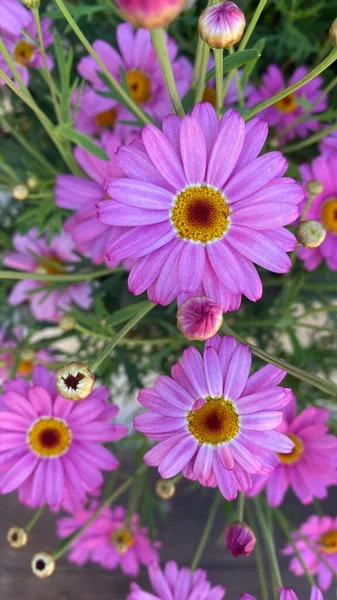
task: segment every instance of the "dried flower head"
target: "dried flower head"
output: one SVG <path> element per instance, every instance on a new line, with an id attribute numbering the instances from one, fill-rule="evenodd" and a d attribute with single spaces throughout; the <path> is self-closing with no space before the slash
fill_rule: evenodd
<path id="1" fill-rule="evenodd" d="M 242 37 L 246 22 L 244 13 L 238 7 L 234 2 L 226 0 L 215 5 L 207 7 L 202 13 L 199 19 L 198 27 L 200 36 L 207 44 L 213 48 L 219 49 L 228 48 L 239 42 Z"/>
<path id="2" fill-rule="evenodd" d="M 147 0 L 145 3 L 144 0 L 117 0 L 118 5 L 122 11 L 126 19 L 135 27 L 143 27 L 150 29 L 161 27 L 165 27 L 177 17 L 184 8 L 185 4 L 185 0 Z"/>
<path id="3" fill-rule="evenodd" d="M 223 322 L 223 311 L 221 306 L 211 298 L 204 296 L 193 296 L 186 300 L 179 308 L 177 312 L 177 326 L 188 339 L 203 341 L 215 335 L 220 328 Z"/>
<path id="4" fill-rule="evenodd" d="M 298 242 L 306 248 L 316 248 L 320 246 L 325 239 L 326 235 L 326 232 L 323 226 L 319 221 L 314 220 L 302 221 L 297 229 L 296 235 Z"/>
<path id="5" fill-rule="evenodd" d="M 230 523 L 224 530 L 224 541 L 226 546 L 234 557 L 245 556 L 249 556 L 253 552 L 256 540 L 253 530 L 244 522 L 239 521 Z"/>
<path id="6" fill-rule="evenodd" d="M 29 189 L 33 189 L 37 187 L 38 183 L 38 181 L 36 177 L 34 176 L 30 176 L 27 180 L 27 184 Z"/>
<path id="7" fill-rule="evenodd" d="M 76 321 L 75 321 L 74 317 L 68 314 L 64 314 L 60 319 L 58 324 L 61 330 L 65 332 L 73 329 L 75 325 Z"/>
<path id="8" fill-rule="evenodd" d="M 7 534 L 7 540 L 11 547 L 16 549 L 24 547 L 26 545 L 28 540 L 28 536 L 24 528 L 16 526 L 12 526 L 9 530 Z"/>
<path id="9" fill-rule="evenodd" d="M 73 401 L 77 401 L 86 398 L 92 391 L 94 383 L 94 376 L 87 365 L 77 362 L 72 362 L 67 365 L 59 369 L 56 374 L 56 386 L 59 392 L 63 397 Z"/>
<path id="10" fill-rule="evenodd" d="M 12 196 L 17 200 L 22 201 L 26 200 L 29 194 L 29 191 L 25 184 L 16 184 L 12 190 Z"/>
<path id="11" fill-rule="evenodd" d="M 33 574 L 40 578 L 45 578 L 49 577 L 54 573 L 56 564 L 53 555 L 48 552 L 43 551 L 36 553 L 33 557 L 31 562 L 31 566 Z"/>
<path id="12" fill-rule="evenodd" d="M 164 500 L 166 500 L 170 499 L 175 495 L 176 487 L 173 481 L 171 480 L 158 479 L 155 486 L 155 490 L 158 497 Z"/>

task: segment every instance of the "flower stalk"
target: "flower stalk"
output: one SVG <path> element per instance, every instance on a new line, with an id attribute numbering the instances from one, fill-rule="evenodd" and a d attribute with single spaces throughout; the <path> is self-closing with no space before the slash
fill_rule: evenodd
<path id="1" fill-rule="evenodd" d="M 158 60 L 165 83 L 168 92 L 170 97 L 173 109 L 178 116 L 183 117 L 185 113 L 183 106 L 178 93 L 168 52 L 165 32 L 163 28 L 152 29 L 150 33 L 153 45 L 155 49 Z"/>
<path id="2" fill-rule="evenodd" d="M 266 520 L 264 513 L 263 513 L 259 497 L 254 497 L 254 504 L 259 524 L 265 541 L 271 566 L 275 581 L 277 587 L 283 587 L 282 578 L 279 566 L 274 542 L 272 534 Z"/>
<path id="3" fill-rule="evenodd" d="M 217 113 L 219 120 L 221 117 L 221 111 L 223 104 L 223 49 L 215 49 L 213 50 L 215 62 L 216 86 L 216 107 Z"/>
<path id="4" fill-rule="evenodd" d="M 220 494 L 216 492 L 214 496 L 213 502 L 211 506 L 205 526 L 198 546 L 192 561 L 190 569 L 193 571 L 197 568 L 205 548 L 210 535 L 213 528 L 216 516 L 219 506 L 221 498 Z"/>
<path id="5" fill-rule="evenodd" d="M 78 273 L 51 274 L 47 273 L 41 273 L 18 271 L 4 270 L 0 271 L 0 280 L 35 280 L 49 282 L 66 282 L 85 281 L 100 278 L 121 271 L 120 267 L 115 269 L 105 269 L 94 271 Z"/>
<path id="6" fill-rule="evenodd" d="M 24 528 L 27 534 L 30 533 L 38 521 L 42 514 L 44 510 L 45 506 L 41 506 L 40 508 L 36 510 L 33 516 Z"/>

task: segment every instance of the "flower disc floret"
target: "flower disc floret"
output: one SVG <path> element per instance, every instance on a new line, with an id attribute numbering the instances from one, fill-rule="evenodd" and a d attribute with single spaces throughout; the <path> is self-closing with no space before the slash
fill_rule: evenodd
<path id="1" fill-rule="evenodd" d="M 332 233 L 337 233 L 337 198 L 329 198 L 329 199 L 325 201 L 322 207 L 322 211 L 321 216 L 324 227 Z"/>
<path id="2" fill-rule="evenodd" d="M 28 444 L 34 453 L 41 457 L 55 457 L 60 456 L 68 451 L 72 440 L 72 434 L 70 429 L 67 424 L 63 419 L 59 419 L 47 417 L 44 417 L 33 423 L 28 432 Z"/>
<path id="3" fill-rule="evenodd" d="M 221 397 L 217 398 L 207 397 L 206 400 L 200 408 L 191 410 L 188 415 L 188 427 L 193 436 L 201 443 L 210 444 L 215 446 L 222 443 L 227 442 L 236 437 L 239 431 L 239 418 L 232 402 Z"/>

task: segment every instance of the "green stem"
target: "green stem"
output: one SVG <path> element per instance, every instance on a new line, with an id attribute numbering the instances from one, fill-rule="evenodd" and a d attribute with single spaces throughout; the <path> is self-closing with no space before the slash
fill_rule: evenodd
<path id="1" fill-rule="evenodd" d="M 42 506 L 36 511 L 31 519 L 25 527 L 26 528 L 24 528 L 27 534 L 30 533 L 33 528 L 39 519 L 41 515 L 44 510 L 45 506 Z"/>
<path id="2" fill-rule="evenodd" d="M 133 477 L 129 477 L 121 486 L 106 498 L 106 499 L 100 506 L 88 519 L 83 525 L 72 534 L 63 540 L 56 548 L 53 553 L 54 560 L 57 560 L 65 553 L 73 542 L 96 520 L 106 507 L 107 507 L 129 489 L 133 482 L 135 477 L 137 477 L 143 473 L 147 469 L 147 465 L 143 464 L 138 470 Z"/>
<path id="3" fill-rule="evenodd" d="M 279 587 L 283 587 L 281 574 L 278 562 L 277 557 L 274 541 L 270 529 L 267 524 L 260 502 L 260 498 L 255 496 L 254 502 L 256 513 L 259 523 L 266 545 L 271 566 L 275 577 L 276 585 Z"/>
<path id="4" fill-rule="evenodd" d="M 223 49 L 217 49 L 219 50 L 214 49 L 213 51 L 215 62 L 216 87 L 216 107 L 217 113 L 219 120 L 221 117 L 221 113 L 223 105 L 223 77 L 224 79 L 223 72 Z"/>
<path id="5" fill-rule="evenodd" d="M 142 489 L 140 485 L 139 479 L 137 476 L 134 480 L 131 490 L 128 503 L 127 514 L 125 520 L 127 526 L 130 527 L 132 520 L 133 515 L 136 513 Z"/>
<path id="6" fill-rule="evenodd" d="M 258 114 L 263 110 L 274 104 L 289 95 L 293 93 L 311 81 L 329 67 L 337 58 L 337 48 L 334 48 L 331 52 L 318 66 L 313 69 L 304 77 L 296 82 L 292 85 L 288 87 L 271 97 L 262 102 L 261 102 L 254 106 L 247 116 L 245 120 L 249 120 Z M 309 140 L 305 140 L 306 142 Z"/>
<path id="7" fill-rule="evenodd" d="M 154 304 L 147 302 L 145 306 L 142 304 L 143 307 L 121 330 L 103 349 L 98 355 L 89 368 L 94 372 L 98 367 L 112 351 L 115 347 L 123 338 L 148 312 L 154 308 Z"/>
<path id="8" fill-rule="evenodd" d="M 258 4 L 251 20 L 242 39 L 238 48 L 238 51 L 242 51 L 246 48 L 248 43 L 255 28 L 262 12 L 264 8 L 268 1 L 269 0 L 260 0 Z"/>
<path id="9" fill-rule="evenodd" d="M 210 49 L 208 45 L 204 42 L 203 48 L 203 52 L 201 62 L 200 73 L 199 80 L 196 92 L 195 100 L 195 104 L 202 101 L 206 85 L 206 78 L 208 62 Z"/>
<path id="10" fill-rule="evenodd" d="M 289 153 L 295 152 L 311 145 L 319 141 L 330 134 L 334 132 L 337 128 L 337 122 L 329 127 L 326 128 L 300 142 L 299 142 L 282 147 L 282 152 Z"/>
<path id="11" fill-rule="evenodd" d="M 241 491 L 238 495 L 237 506 L 237 511 L 236 520 L 239 521 L 243 521 L 244 517 L 245 497 L 245 496 Z"/>
<path id="12" fill-rule="evenodd" d="M 194 66 L 194 71 L 193 78 L 191 84 L 191 88 L 193 88 L 196 86 L 199 79 L 199 75 L 201 67 L 201 63 L 203 54 L 203 48 L 205 43 L 199 36 L 198 39 L 197 47 Z"/>
<path id="13" fill-rule="evenodd" d="M 227 335 L 232 335 L 238 341 L 248 346 L 254 355 L 258 357 L 262 360 L 275 366 L 285 371 L 291 375 L 321 390 L 337 399 L 337 385 L 334 383 L 316 376 L 290 364 L 286 361 L 273 356 L 247 341 L 241 336 L 234 331 L 225 322 L 222 326 L 222 331 Z"/>
<path id="14" fill-rule="evenodd" d="M 56 117 L 58 122 L 62 124 L 62 117 L 59 105 L 58 104 L 56 92 L 54 82 L 49 69 L 48 64 L 42 33 L 40 16 L 39 11 L 39 7 L 32 9 L 35 20 L 38 35 L 39 47 L 44 67 L 46 77 Z"/>
<path id="15" fill-rule="evenodd" d="M 151 119 L 146 114 L 133 100 L 122 86 L 118 82 L 108 69 L 96 52 L 73 18 L 62 0 L 55 0 L 55 2 L 70 26 L 73 30 L 85 48 L 95 61 L 111 84 L 116 90 L 124 102 L 139 119 L 144 123 L 152 123 Z"/>
<path id="16" fill-rule="evenodd" d="M 0 279 L 19 280 L 34 280 L 52 282 L 62 282 L 85 281 L 103 277 L 121 271 L 120 267 L 115 269 L 104 269 L 96 271 L 77 273 L 69 273 L 58 275 L 43 273 L 27 272 L 4 270 L 0 271 Z"/>
<path id="17" fill-rule="evenodd" d="M 166 34 L 163 28 L 156 28 L 151 31 L 151 37 L 153 45 L 155 49 L 158 60 L 165 83 L 168 93 L 170 97 L 173 109 L 178 116 L 183 117 L 185 114 L 183 106 L 177 90 L 171 63 L 168 52 L 167 45 Z"/>
<path id="18" fill-rule="evenodd" d="M 241 86 L 241 81 L 239 75 L 238 70 L 235 70 L 234 72 L 234 76 L 236 83 L 238 94 L 238 99 L 239 105 L 242 109 L 243 108 L 245 107 L 245 103 L 243 94 Z"/>
<path id="19" fill-rule="evenodd" d="M 267 581 L 261 549 L 261 543 L 257 532 L 257 528 L 256 524 L 251 507 L 248 504 L 247 508 L 249 521 L 249 524 L 254 532 L 256 539 L 256 543 L 254 549 L 254 553 L 258 574 L 262 596 L 262 600 L 268 600 L 268 586 Z"/>
<path id="20" fill-rule="evenodd" d="M 197 567 L 201 558 L 214 524 L 217 512 L 221 499 L 220 494 L 216 491 L 208 516 L 201 538 L 190 567 L 191 571 L 194 571 Z"/>

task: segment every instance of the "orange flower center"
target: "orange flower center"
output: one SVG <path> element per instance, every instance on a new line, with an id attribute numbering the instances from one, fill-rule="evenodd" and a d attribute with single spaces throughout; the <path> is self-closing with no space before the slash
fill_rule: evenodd
<path id="1" fill-rule="evenodd" d="M 110 127 L 112 128 L 115 124 L 117 116 L 117 112 L 116 109 L 112 109 L 105 111 L 98 114 L 95 117 L 96 124 L 101 128 Z"/>
<path id="2" fill-rule="evenodd" d="M 14 60 L 19 64 L 23 66 L 27 66 L 32 58 L 33 53 L 35 49 L 33 45 L 22 39 L 15 47 L 14 52 Z"/>
<path id="3" fill-rule="evenodd" d="M 47 274 L 60 274 L 64 272 L 64 268 L 60 260 L 55 254 L 51 256 L 42 258 L 35 271 L 36 273 Z"/>
<path id="4" fill-rule="evenodd" d="M 333 233 L 337 233 L 337 198 L 332 197 L 328 199 L 323 205 L 321 215 L 322 221 L 325 228 L 329 231 Z"/>
<path id="5" fill-rule="evenodd" d="M 19 364 L 17 368 L 17 373 L 22 376 L 24 377 L 29 375 L 32 373 L 34 364 L 33 361 L 26 360 L 22 360 Z"/>
<path id="6" fill-rule="evenodd" d="M 215 89 L 210 87 L 206 87 L 204 91 L 203 98 L 203 102 L 207 102 L 211 104 L 215 109 L 216 107 L 216 93 Z"/>
<path id="7" fill-rule="evenodd" d="M 28 432 L 28 444 L 35 454 L 41 457 L 49 457 L 47 458 L 57 457 L 65 453 L 71 444 L 72 436 L 70 429 L 64 420 L 51 417 L 42 417 L 33 424 Z"/>
<path id="8" fill-rule="evenodd" d="M 117 552 L 121 554 L 125 554 L 134 543 L 134 539 L 132 535 L 128 529 L 124 528 L 121 528 L 112 533 L 111 537 L 111 541 L 115 548 Z"/>
<path id="9" fill-rule="evenodd" d="M 138 104 L 142 104 L 149 100 L 151 93 L 151 81 L 147 75 L 141 71 L 136 69 L 132 69 L 126 73 L 126 77 L 129 90 L 131 96 L 134 101 Z"/>
<path id="10" fill-rule="evenodd" d="M 239 418 L 232 402 L 221 397 L 217 398 L 208 397 L 203 405 L 199 409 L 189 411 L 187 418 L 188 422 L 188 427 L 193 436 L 201 443 L 206 444 L 218 445 L 231 440 L 239 433 Z"/>
<path id="11" fill-rule="evenodd" d="M 288 434 L 287 437 L 292 440 L 294 444 L 294 449 L 289 453 L 278 453 L 278 457 L 281 463 L 286 464 L 293 464 L 297 462 L 301 457 L 303 453 L 304 449 L 303 443 L 298 437 L 293 434 Z"/>
<path id="12" fill-rule="evenodd" d="M 280 100 L 275 103 L 275 107 L 281 112 L 286 113 L 290 113 L 294 112 L 297 106 L 296 101 L 294 94 L 289 94 L 284 98 Z"/>
<path id="13" fill-rule="evenodd" d="M 337 552 L 337 529 L 332 529 L 321 536 L 319 543 L 320 549 L 325 553 L 332 554 Z"/>

